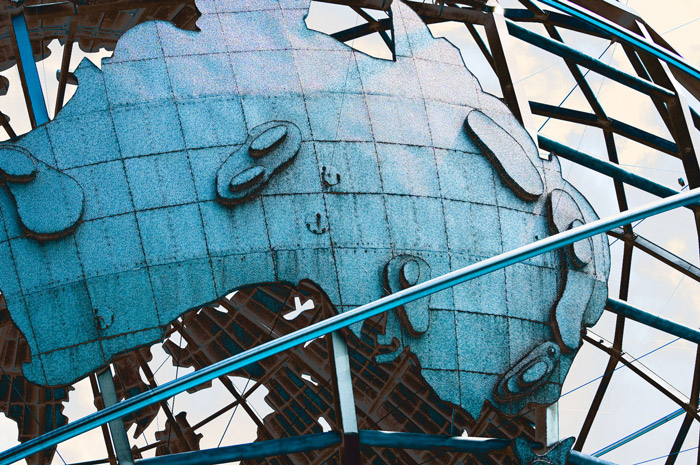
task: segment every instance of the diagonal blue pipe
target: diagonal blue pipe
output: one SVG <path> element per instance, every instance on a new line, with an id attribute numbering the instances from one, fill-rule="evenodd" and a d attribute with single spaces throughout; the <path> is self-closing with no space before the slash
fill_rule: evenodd
<path id="1" fill-rule="evenodd" d="M 38 72 L 34 56 L 26 21 L 23 13 L 11 16 L 12 25 L 19 54 L 16 58 L 21 65 L 20 69 L 24 76 L 36 126 L 39 126 L 49 122 L 49 118 Z"/>
<path id="2" fill-rule="evenodd" d="M 612 298 L 607 299 L 606 308 L 610 311 L 659 330 L 697 344 L 700 344 L 700 331 L 696 329 L 680 324 L 642 310 L 624 301 Z"/>
<path id="3" fill-rule="evenodd" d="M 599 457 L 608 453 L 655 429 L 680 416 L 685 413 L 685 409 L 681 408 L 663 417 L 619 440 L 592 454 L 593 457 Z"/>
<path id="4" fill-rule="evenodd" d="M 623 42 L 641 49 L 654 56 L 700 80 L 700 71 L 688 63 L 680 56 L 656 44 L 646 40 L 618 25 L 586 9 L 567 0 L 539 0 L 540 2 L 560 10 L 603 30 Z"/>
<path id="5" fill-rule="evenodd" d="M 179 378 L 82 418 L 8 450 L 0 453 L 0 465 L 8 465 L 81 434 L 94 428 L 209 381 L 299 345 L 410 302 L 547 252 L 560 248 L 578 241 L 636 221 L 692 203 L 700 200 L 700 188 L 698 188 L 632 209 L 546 238 L 435 278 L 293 332 Z"/>

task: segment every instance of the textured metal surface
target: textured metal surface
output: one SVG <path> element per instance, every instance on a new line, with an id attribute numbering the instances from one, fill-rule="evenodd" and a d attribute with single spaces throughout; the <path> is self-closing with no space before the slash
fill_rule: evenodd
<path id="1" fill-rule="evenodd" d="M 473 423 L 468 414 L 456 406 L 440 399 L 421 374 L 419 362 L 413 354 L 404 349 L 393 362 L 378 363 L 376 355 L 399 350 L 397 345 L 385 347 L 377 344 L 377 338 L 386 322 L 384 317 L 365 323 L 360 337 L 346 331 L 351 376 L 358 427 L 448 434 L 451 428 L 457 431 L 470 430 Z M 303 283 L 300 287 L 272 286 L 242 290 L 232 298 L 219 301 L 226 313 L 207 308 L 189 320 L 182 331 L 188 344 L 180 354 L 182 366 L 200 368 L 240 351 L 243 345 L 262 343 L 337 313 L 322 291 L 309 283 Z M 260 441 L 321 432 L 322 428 L 321 418 L 333 430 L 346 431 L 347 425 L 342 428 L 336 415 L 338 402 L 333 385 L 334 373 L 331 366 L 330 340 L 326 337 L 267 359 L 245 370 L 245 375 L 270 390 L 264 401 L 275 411 L 264 418 L 257 435 Z M 398 460 L 402 463 L 420 463 L 431 456 L 427 453 L 373 451 L 364 448 L 361 463 L 372 462 L 378 458 L 384 461 Z M 280 458 L 270 458 L 268 463 L 295 464 L 319 463 L 337 456 L 335 448 Z M 294 303 L 297 298 L 302 302 L 313 301 L 313 307 L 299 314 Z"/>
<path id="2" fill-rule="evenodd" d="M 585 281 L 590 278 L 584 273 L 580 276 L 574 272 L 575 268 L 584 266 L 590 262 L 593 255 L 591 248 L 583 241 L 570 248 L 565 256 L 567 260 L 568 270 L 565 267 L 566 288 L 561 292 L 562 284 L 559 288 L 560 294 L 558 298 L 554 321 L 550 321 L 554 335 L 553 338 L 563 347 L 576 348 L 580 342 L 579 334 L 581 327 L 581 323 L 587 324 L 584 316 L 585 312 L 580 308 L 575 308 L 571 312 L 569 306 L 577 303 L 573 296 L 583 293 L 586 294 L 589 290 L 589 284 Z M 431 314 L 436 310 L 428 305 L 421 305 L 418 311 L 410 311 L 406 308 L 397 310 L 397 313 L 402 335 L 407 334 L 412 337 L 417 338 L 426 333 L 430 334 Z M 318 209 L 314 209 L 301 219 L 310 233 L 320 236 L 327 234 L 332 234 L 331 225 L 328 218 L 323 215 Z M 550 210 L 547 220 L 551 229 L 556 230 L 563 230 L 570 226 L 578 226 L 583 223 L 582 219 L 576 218 L 571 221 L 570 225 L 563 225 L 562 221 L 565 222 L 574 217 L 564 215 L 565 220 L 562 220 L 562 214 L 558 216 L 552 213 L 551 206 L 556 204 L 555 213 L 559 205 L 566 204 L 570 202 L 559 200 L 552 202 L 554 190 L 548 197 L 548 206 Z M 239 186 L 238 190 L 231 188 L 231 191 L 255 190 L 255 184 L 263 179 L 264 168 L 258 167 L 253 167 L 252 171 L 242 172 L 243 176 L 239 178 L 233 178 L 230 186 Z M 495 160 L 495 166 L 500 177 L 506 184 L 518 197 L 522 198 L 524 190 L 518 191 L 519 183 L 514 183 L 512 178 L 502 164 L 499 164 L 493 153 L 488 148 L 488 144 L 483 144 L 483 140 L 478 136 L 474 138 L 476 142 L 481 142 L 480 147 L 488 157 L 489 155 L 492 162 Z M 321 167 L 320 177 L 322 185 L 328 189 L 340 185 L 340 192 L 347 193 L 342 190 L 342 184 L 341 180 L 344 176 L 343 170 L 330 165 Z M 104 311 L 100 309 L 94 312 L 95 326 L 102 330 L 106 329 L 111 325 L 114 320 L 114 310 L 110 310 Z M 550 35 L 557 40 L 562 40 L 556 37 L 556 31 L 551 24 L 567 24 L 570 26 L 581 27 L 581 24 L 573 21 L 566 22 L 561 18 L 557 18 L 555 14 L 551 14 L 546 17 L 551 19 L 551 23 L 547 25 L 547 30 Z M 606 129 L 605 134 L 612 163 L 617 162 L 614 144 L 611 131 Z M 586 93 L 585 78 L 580 75 L 576 76 L 573 69 L 578 69 L 570 63 L 576 55 L 568 55 L 567 64 L 575 75 L 577 82 L 582 88 L 587 97 L 590 97 Z M 507 99 L 509 104 L 518 103 L 512 108 L 521 119 L 524 116 L 519 111 L 518 106 L 522 107 L 522 96 L 515 95 L 509 100 Z M 666 141 L 653 140 L 655 141 L 645 141 L 650 145 L 657 144 L 668 152 L 676 150 L 678 146 L 673 147 Z M 534 369 L 540 365 L 534 363 L 530 371 L 526 370 L 520 372 L 523 376 L 523 380 L 532 378 L 534 374 L 543 370 Z M 602 108 L 596 107 L 593 101 L 592 105 L 598 119 L 598 123 L 603 124 L 607 118 L 602 112 Z M 626 203 L 621 182 L 616 182 L 616 188 L 618 191 L 618 199 L 620 199 L 621 209 Z M 645 137 L 645 135 L 629 131 L 629 128 L 623 128 L 627 133 L 622 135 L 634 138 L 634 133 L 639 137 Z M 477 8 L 484 7 L 480 2 L 461 2 Z M 631 260 L 631 247 L 626 247 L 625 252 L 625 256 L 628 261 Z M 43 239 L 51 239 L 50 235 L 43 235 L 34 231 L 34 236 Z M 405 282 L 401 282 L 401 279 L 406 280 L 404 275 L 399 275 L 399 282 L 400 288 L 405 287 Z M 71 233 L 72 229 L 68 228 L 59 230 L 56 236 L 66 232 Z M 386 22 L 379 25 L 383 30 L 387 30 L 389 24 Z M 660 79 L 659 84 L 667 88 L 673 86 L 669 86 Z M 571 208 L 561 208 L 575 213 L 577 207 Z M 537 8 L 528 6 L 531 12 L 537 13 Z M 408 315 L 420 315 L 423 317 L 418 319 L 412 318 Z M 513 12 L 506 12 L 506 17 L 514 17 Z M 511 360 L 511 369 L 519 367 Z M 626 284 L 623 282 L 621 289 L 621 297 Z M 626 227 L 626 233 L 631 234 L 631 228 Z M 559 195 L 558 198 L 565 199 L 567 195 Z M 246 151 L 246 147 L 238 147 L 239 151 L 243 150 Z M 505 57 L 497 57 L 497 61 L 502 61 Z M 678 136 L 675 132 L 673 135 L 674 139 L 678 140 Z M 440 14 L 442 13 L 444 5 L 439 7 Z M 247 149 L 252 157 L 254 150 Z M 426 12 L 432 5 L 425 5 Z M 503 30 L 498 30 L 499 35 L 503 33 Z M 379 27 L 370 23 L 370 27 Z M 676 114 L 675 119 L 679 119 L 679 114 Z M 254 132 L 250 125 L 249 132 Z M 619 178 L 619 181 L 623 181 L 627 179 Z M 32 227 L 26 229 L 32 232 Z M 527 360 L 528 355 L 521 362 Z M 358 34 L 363 31 L 354 31 Z M 626 280 L 630 279 L 628 273 Z M 344 38 L 348 39 L 352 34 Z M 349 3 L 359 3 L 357 2 L 346 2 Z M 380 173 L 380 177 L 384 174 L 385 173 Z M 264 184 L 267 179 L 261 182 Z M 563 254 L 559 259 L 564 258 Z M 524 200 L 534 200 L 525 198 Z M 411 250 L 409 252 L 413 253 L 415 251 Z M 647 77 L 642 76 L 643 80 Z M 686 146 L 685 151 L 689 150 Z M 529 181 L 534 180 L 530 177 Z M 236 183 L 232 182 L 237 179 Z M 248 192 L 244 194 L 247 196 Z M 393 287 L 389 285 L 388 288 Z M 564 329 L 563 333 L 560 331 Z"/>
<path id="3" fill-rule="evenodd" d="M 618 214 L 610 218 L 595 221 L 524 246 L 416 285 L 380 299 L 310 325 L 270 341 L 152 389 L 111 407 L 84 417 L 56 430 L 0 454 L 0 464 L 9 465 L 15 461 L 80 434 L 114 419 L 119 418 L 234 371 L 249 366 L 304 343 L 384 313 L 401 305 L 431 295 L 459 284 L 569 245 L 580 240 L 588 238 L 622 225 L 684 206 L 700 199 L 700 190 L 693 190 Z"/>
<path id="4" fill-rule="evenodd" d="M 79 184 L 85 196 L 83 217 L 61 238 L 38 243 L 19 228 L 23 213 L 9 205 L 2 209 L 6 225 L 3 289 L 15 322 L 29 337 L 34 358 L 24 369 L 30 378 L 46 384 L 68 383 L 130 348 L 160 339 L 167 324 L 184 312 L 248 283 L 313 279 L 342 311 L 384 296 L 383 269 L 395 254 L 406 253 L 423 259 L 437 275 L 550 235 L 546 194 L 562 189 L 572 195 L 584 223 L 596 217 L 587 202 L 561 178 L 558 162 L 540 160 L 534 143 L 500 101 L 480 91 L 455 48 L 432 37 L 418 17 L 402 3 L 394 4 L 397 62 L 386 62 L 363 55 L 305 27 L 306 1 L 291 8 L 275 3 L 258 12 L 202 1 L 201 33 L 182 31 L 167 23 L 146 23 L 128 31 L 101 72 L 86 61 L 78 68 L 79 91 L 53 121 L 11 145 L 26 148 L 35 159 Z M 601 237 L 593 238 L 593 259 L 581 268 L 564 255 L 550 253 L 430 298 L 428 326 L 418 338 L 406 331 L 393 313 L 380 342 L 388 345 L 396 337 L 419 357 L 427 378 L 442 398 L 460 404 L 475 418 L 505 372 L 537 347 L 566 333 L 575 335 L 564 343 L 578 348 L 581 327 L 594 323 L 604 308 L 608 264 L 607 247 Z M 567 349 L 554 370 L 546 370 L 540 383 L 498 406 L 513 415 L 529 402 L 553 403 L 575 353 Z M 280 124 L 289 128 L 283 141 L 263 155 L 256 143 L 266 130 Z M 483 149 L 478 148 L 461 125 L 474 107 L 489 118 L 476 129 L 466 121 Z M 341 180 L 332 186 L 322 180 L 323 167 L 334 167 Z M 497 147 L 509 140 L 525 149 L 509 156 Z M 444 79 L 464 84 L 446 93 L 433 82 Z M 221 195 L 228 185 L 228 193 L 244 192 L 233 205 Z M 559 303 L 561 316 L 573 311 L 575 318 L 549 317 Z M 567 289 L 591 297 L 563 299 Z M 487 148 L 500 162 L 494 166 L 482 153 Z M 60 333 L 44 329 L 49 320 L 63 329 Z M 321 76 L 313 71 L 321 64 L 330 72 Z M 568 279 L 570 267 L 583 280 Z"/>

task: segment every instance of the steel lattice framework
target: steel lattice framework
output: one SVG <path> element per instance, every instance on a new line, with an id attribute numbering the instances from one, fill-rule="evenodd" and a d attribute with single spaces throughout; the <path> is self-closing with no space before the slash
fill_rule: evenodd
<path id="1" fill-rule="evenodd" d="M 700 234 L 700 212 L 696 194 L 677 196 L 678 192 L 620 167 L 615 135 L 627 138 L 666 156 L 681 160 L 690 189 L 700 188 L 700 168 L 698 162 L 700 115 L 688 105 L 685 92 L 700 100 L 700 73 L 678 56 L 675 50 L 641 18 L 622 4 L 599 0 L 519 0 L 520 8 L 502 8 L 496 1 L 468 0 L 457 1 L 437 0 L 425 2 L 404 0 L 427 24 L 462 22 L 498 77 L 504 100 L 516 116 L 536 139 L 542 152 L 550 152 L 609 177 L 613 182 L 620 214 L 614 220 L 560 240 L 572 241 L 602 231 L 624 243 L 618 298 L 608 300 L 607 310 L 617 315 L 614 341 L 609 345 L 590 333 L 584 339 L 610 356 L 601 381 L 573 449 L 582 451 L 617 367 L 624 364 L 680 407 L 664 421 L 683 415 L 683 422 L 669 450 L 667 465 L 673 465 L 694 421 L 699 420 L 700 376 L 700 345 L 697 354 L 690 397 L 668 388 L 660 378 L 636 364 L 622 349 L 628 318 L 699 344 L 700 332 L 653 316 L 628 304 L 633 254 L 642 252 L 699 283 L 700 269 L 636 233 L 631 222 L 649 215 L 650 209 L 625 214 L 629 209 L 625 186 L 631 186 L 672 201 L 652 209 L 655 213 L 673 206 L 689 205 Z M 198 450 L 197 427 L 169 411 L 164 399 L 216 377 L 226 381 L 225 373 L 328 333 L 327 344 L 338 350 L 329 333 L 445 287 L 495 266 L 504 266 L 542 251 L 547 245 L 533 244 L 528 250 L 438 282 L 359 308 L 358 312 L 330 318 L 329 309 L 319 307 L 304 329 L 289 327 L 272 347 L 263 336 L 254 341 L 259 350 L 206 358 L 214 349 L 193 313 L 171 328 L 206 349 L 182 362 L 198 369 L 191 376 L 157 387 L 148 367 L 149 353 L 140 350 L 115 363 L 119 386 L 114 401 L 126 399 L 90 418 L 72 423 L 73 429 L 60 428 L 42 436 L 40 429 L 27 432 L 25 449 L 0 453 L 0 463 L 9 463 L 101 424 L 109 455 L 105 463 L 118 461 L 105 423 L 123 417 L 145 429 L 161 406 L 170 420 L 155 447 L 166 446 L 168 454 Z M 48 41 L 58 38 L 65 45 L 55 112 L 61 109 L 70 73 L 68 68 L 73 41 L 89 52 L 101 47 L 113 48 L 120 34 L 137 23 L 160 18 L 192 30 L 198 14 L 192 2 L 119 0 L 112 2 L 4 2 L 0 28 L 0 69 L 18 65 L 27 109 L 33 128 L 48 121 L 42 94 L 38 86 L 34 58 L 41 56 Z M 490 463 L 506 445 L 508 433 L 488 435 L 498 438 L 480 442 L 424 436 L 389 436 L 355 429 L 353 440 L 342 416 L 342 384 L 330 374 L 338 368 L 329 366 L 316 375 L 336 387 L 315 394 L 336 405 L 335 432 L 281 441 L 259 421 L 261 444 L 205 452 L 187 462 L 184 456 L 171 456 L 170 461 L 140 460 L 136 463 L 220 463 L 215 460 L 256 459 L 269 455 L 304 453 L 302 462 L 280 459 L 279 463 L 302 463 L 323 448 L 326 458 L 334 455 L 338 445 L 348 463 L 359 459 L 358 444 L 403 448 L 411 443 L 421 449 L 472 453 L 479 462 Z M 510 42 L 516 39 L 562 58 L 590 107 L 588 112 L 529 100 L 513 70 L 515 59 Z M 648 97 L 671 135 L 668 140 L 609 116 L 581 69 L 588 69 Z M 376 33 L 394 53 L 391 0 L 320 0 L 350 7 L 367 22 L 332 35 L 344 43 Z M 535 115 L 596 128 L 604 135 L 607 159 L 592 156 L 536 133 L 532 120 Z M 561 31 L 566 29 L 621 45 L 636 76 L 626 73 L 565 43 Z M 267 381 L 281 382 L 281 358 L 267 358 L 266 377 L 257 379 L 254 387 L 241 395 L 229 381 L 227 387 L 235 400 L 210 417 L 208 421 L 240 405 L 250 410 L 246 398 Z M 252 290 L 220 304 L 242 308 L 259 305 L 259 290 Z M 27 349 L 20 344 L 2 350 L 18 370 L 27 355 Z M 288 351 L 295 364 L 321 364 L 304 358 L 325 357 L 334 350 L 324 346 L 316 355 Z M 281 306 L 288 305 L 296 290 L 280 289 L 266 298 Z M 273 326 L 274 315 L 267 315 L 271 321 L 238 321 L 238 325 L 260 335 L 260 328 Z M 445 427 L 449 412 L 443 404 L 431 403 L 439 410 L 438 433 L 447 434 Z M 598 459 L 574 452 L 568 463 L 603 463 Z M 4 315 L 0 313 L 0 330 L 19 340 Z M 0 112 L 0 123 L 11 138 L 17 137 L 7 117 Z M 102 400 L 97 376 L 90 377 L 98 404 L 111 404 Z M 63 426 L 59 411 L 47 430 Z M 147 373 L 148 386 L 135 375 L 141 368 Z M 533 32 L 531 24 L 542 25 L 548 36 Z M 376 20 L 371 11 L 387 12 L 387 18 Z M 6 375 L 7 380 L 21 378 L 20 370 Z M 66 393 L 55 393 L 46 407 Z M 353 369 L 354 376 L 363 369 L 362 363 Z M 252 339 L 240 333 L 229 338 Z M 517 433 L 522 434 L 527 422 L 522 422 Z M 314 433 L 298 427 L 298 434 Z M 43 463 L 38 454 L 32 463 Z M 210 310 L 206 318 L 218 318 Z M 280 410 L 288 407 L 279 399 Z M 534 441 L 537 433 L 528 430 Z M 165 347 L 172 354 L 178 349 Z M 490 458 L 482 455 L 497 452 Z"/>

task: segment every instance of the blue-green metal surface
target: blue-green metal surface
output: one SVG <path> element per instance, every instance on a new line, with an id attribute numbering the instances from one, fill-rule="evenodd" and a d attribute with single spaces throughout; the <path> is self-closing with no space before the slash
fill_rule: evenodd
<path id="1" fill-rule="evenodd" d="M 137 465 L 211 465 L 227 463 L 238 460 L 245 460 L 263 458 L 322 449 L 339 445 L 342 439 L 339 432 L 327 432 L 323 433 L 216 448 L 137 460 Z M 457 437 L 451 437 L 423 434 L 366 430 L 360 430 L 359 439 L 361 445 L 371 447 L 461 452 L 479 454 L 502 450 L 510 446 L 512 441 L 505 439 Z M 568 463 L 572 465 L 614 465 L 613 463 L 572 450 L 568 456 Z"/>
<path id="2" fill-rule="evenodd" d="M 36 178 L 6 183 L 7 191 L 0 191 L 0 285 L 12 319 L 28 341 L 32 358 L 22 369 L 30 381 L 44 385 L 66 385 L 105 365 L 121 353 L 159 341 L 175 318 L 243 287 L 312 280 L 340 313 L 413 285 L 598 218 L 587 200 L 563 178 L 558 160 L 542 160 L 535 143 L 501 100 L 484 92 L 454 46 L 433 37 L 418 16 L 401 1 L 392 4 L 396 61 L 374 59 L 305 26 L 309 1 L 259 3 L 200 1 L 199 32 L 182 31 L 167 23 L 143 23 L 121 36 L 114 53 L 99 69 L 86 60 L 77 68 L 78 91 L 53 121 L 0 148 L 0 156 L 26 152 L 37 168 Z M 485 402 L 512 416 L 529 403 L 544 405 L 555 402 L 581 341 L 581 330 L 596 323 L 604 309 L 610 260 L 606 237 L 593 237 L 561 253 L 547 253 L 388 313 L 385 333 L 378 336 L 380 345 L 401 341 L 397 351 L 381 355 L 377 362 L 386 363 L 406 348 L 418 357 L 424 377 L 442 400 L 459 404 L 476 420 Z M 546 369 L 528 371 L 530 363 Z"/>
<path id="3" fill-rule="evenodd" d="M 210 449 L 174 454 L 163 456 L 136 460 L 136 465 L 209 465 L 230 463 L 235 461 L 267 458 L 280 455 L 285 455 L 315 450 L 319 450 L 339 445 L 343 441 L 340 433 L 332 431 L 328 432 L 280 439 L 262 441 L 232 446 L 227 446 Z"/>
<path id="4" fill-rule="evenodd" d="M 510 445 L 511 441 L 506 439 L 484 438 L 450 437 L 434 435 L 399 432 L 392 432 L 368 430 L 361 430 L 359 434 L 360 444 L 367 446 L 406 449 L 455 451 L 473 453 L 486 453 L 504 449 Z"/>
<path id="5" fill-rule="evenodd" d="M 632 209 L 605 219 L 599 220 L 549 237 L 419 284 L 373 302 L 314 324 L 184 376 L 85 417 L 4 452 L 0 453 L 0 465 L 7 465 L 108 422 L 175 395 L 189 389 L 313 339 L 348 326 L 404 304 L 539 255 L 635 221 L 668 211 L 700 200 L 700 190 L 696 189 Z"/>

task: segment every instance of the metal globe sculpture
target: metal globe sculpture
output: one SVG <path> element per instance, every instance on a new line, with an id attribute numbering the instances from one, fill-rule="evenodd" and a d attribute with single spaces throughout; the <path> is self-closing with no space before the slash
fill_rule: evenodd
<path id="1" fill-rule="evenodd" d="M 542 159 L 533 141 L 501 101 L 485 93 L 466 68 L 457 49 L 431 35 L 415 12 L 397 1 L 392 8 L 396 39 L 396 62 L 378 60 L 352 50 L 325 35 L 307 29 L 304 22 L 308 1 L 291 8 L 252 9 L 218 14 L 213 3 L 197 23 L 202 32 L 182 31 L 165 22 L 146 22 L 126 32 L 101 71 L 86 61 L 76 70 L 79 91 L 52 122 L 0 148 L 0 168 L 7 194 L 2 197 L 3 241 L 0 245 L 0 285 L 12 317 L 31 347 L 31 361 L 23 367 L 27 379 L 41 385 L 65 385 L 110 362 L 116 355 L 162 339 L 166 327 L 182 314 L 238 289 L 266 283 L 313 281 L 341 312 L 480 260 L 597 219 L 588 202 L 562 178 L 557 158 Z M 380 342 L 398 349 L 377 359 L 389 363 L 404 346 L 417 356 L 425 378 L 441 398 L 461 406 L 476 419 L 485 401 L 511 416 L 528 404 L 550 404 L 559 397 L 562 382 L 581 342 L 581 331 L 597 322 L 606 301 L 609 254 L 606 240 L 598 235 L 558 253 L 549 253 L 404 306 L 388 315 Z"/>

